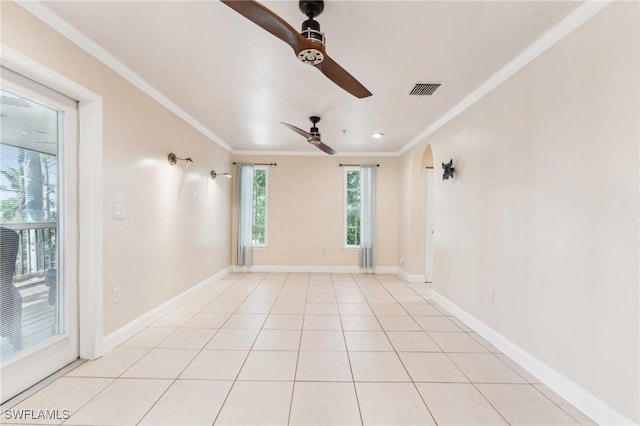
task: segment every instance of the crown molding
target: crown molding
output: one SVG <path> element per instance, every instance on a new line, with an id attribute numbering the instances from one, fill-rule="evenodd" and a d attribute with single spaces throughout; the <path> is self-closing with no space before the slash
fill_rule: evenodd
<path id="1" fill-rule="evenodd" d="M 259 150 L 234 150 L 231 155 L 244 156 L 295 156 L 318 157 L 326 157 L 329 155 L 323 152 L 291 151 Z M 399 151 L 394 152 L 340 152 L 331 156 L 332 158 L 347 157 L 395 157 L 399 156 Z"/>
<path id="2" fill-rule="evenodd" d="M 216 144 L 228 152 L 232 152 L 233 148 L 213 132 L 185 111 L 145 80 L 90 38 L 63 19 L 44 4 L 39 1 L 16 1 L 17 4 L 71 41 L 118 74 L 163 106 L 172 112 Z"/>
<path id="3" fill-rule="evenodd" d="M 522 68 L 579 27 L 610 4 L 614 0 L 587 0 L 529 46 L 468 95 L 459 103 L 416 136 L 399 150 L 397 155 L 402 155 L 431 135 L 481 99 L 492 90 L 508 79 Z"/>

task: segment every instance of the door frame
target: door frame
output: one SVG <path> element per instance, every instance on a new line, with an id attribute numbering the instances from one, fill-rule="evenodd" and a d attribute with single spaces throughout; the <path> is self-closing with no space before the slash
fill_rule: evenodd
<path id="1" fill-rule="evenodd" d="M 433 283 L 433 258 L 434 236 L 434 207 L 433 203 L 434 199 L 434 167 L 425 167 L 426 171 L 425 176 L 425 275 L 424 275 L 426 283 Z"/>
<path id="2" fill-rule="evenodd" d="M 33 80 L 62 94 L 78 102 L 78 217 L 78 308 L 79 330 L 79 356 L 84 359 L 95 359 L 103 354 L 102 342 L 103 338 L 103 178 L 103 104 L 101 96 L 40 63 L 3 44 L 0 50 L 0 59 L 4 67 Z"/>

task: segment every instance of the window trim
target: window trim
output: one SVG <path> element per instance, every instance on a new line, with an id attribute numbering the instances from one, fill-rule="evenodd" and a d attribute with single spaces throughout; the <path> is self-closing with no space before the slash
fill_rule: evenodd
<path id="1" fill-rule="evenodd" d="M 264 232 L 264 243 L 252 243 L 252 247 L 259 249 L 264 248 L 268 248 L 268 215 L 269 211 L 268 207 L 269 201 L 269 179 L 268 166 L 256 165 L 254 167 L 254 194 L 255 192 L 255 171 L 259 170 L 264 171 L 265 175 L 265 204 L 264 209 L 265 213 Z M 255 214 L 255 204 L 252 208 L 252 216 L 256 215 Z M 252 234 L 253 232 L 253 220 L 252 222 Z"/>
<path id="2" fill-rule="evenodd" d="M 349 172 L 355 171 L 360 172 L 360 168 L 357 166 L 344 166 L 343 193 L 343 228 L 342 232 L 343 236 L 343 250 L 357 250 L 360 248 L 360 244 L 355 245 L 353 244 L 348 244 L 347 240 L 348 230 L 348 204 L 347 206 L 348 181 L 347 177 Z"/>

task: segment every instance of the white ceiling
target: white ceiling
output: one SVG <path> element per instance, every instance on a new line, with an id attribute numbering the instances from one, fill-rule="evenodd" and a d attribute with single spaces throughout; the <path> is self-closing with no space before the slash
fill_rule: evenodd
<path id="1" fill-rule="evenodd" d="M 310 127 L 309 115 L 322 116 L 319 126 L 323 141 L 341 153 L 389 153 L 398 151 L 578 6 L 580 1 L 349 1 L 326 0 L 324 14 L 317 18 L 327 39 L 327 53 L 373 93 L 370 98 L 358 99 L 339 88 L 313 67 L 300 63 L 289 46 L 217 1 L 47 1 L 46 6 L 114 56 L 236 151 L 289 151 L 317 153 L 303 138 L 278 123 L 285 121 L 306 130 Z M 305 18 L 299 11 L 297 1 L 264 1 L 265 5 L 297 29 Z M 411 97 L 407 93 L 416 81 L 436 81 L 445 83 L 433 96 Z M 385 133 L 381 140 L 370 137 L 373 132 Z"/>

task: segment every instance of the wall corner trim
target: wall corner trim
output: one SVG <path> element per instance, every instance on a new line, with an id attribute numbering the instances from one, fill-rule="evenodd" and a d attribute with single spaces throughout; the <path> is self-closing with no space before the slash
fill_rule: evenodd
<path id="1" fill-rule="evenodd" d="M 398 151 L 398 155 L 402 155 L 431 135 L 481 99 L 492 90 L 508 79 L 529 63 L 590 19 L 610 4 L 614 0 L 586 0 L 586 1 L 540 37 L 464 98 L 459 103 L 416 136 Z"/>
<path id="2" fill-rule="evenodd" d="M 114 349 L 119 345 L 135 335 L 164 316 L 190 297 L 218 282 L 231 272 L 231 267 L 229 266 L 203 280 L 187 290 L 137 318 L 127 324 L 104 337 L 102 343 L 102 355 Z"/>
<path id="3" fill-rule="evenodd" d="M 436 291 L 431 289 L 426 298 L 437 303 L 463 323 L 494 346 L 519 365 L 538 379 L 549 388 L 599 424 L 604 425 L 633 425 L 633 422 L 601 400 L 540 360 L 458 306 Z"/>
<path id="4" fill-rule="evenodd" d="M 109 52 L 47 7 L 42 1 L 19 1 L 17 4 L 55 30 L 129 82 L 190 125 L 220 147 L 230 153 L 234 150 L 221 138 L 185 111 Z"/>

